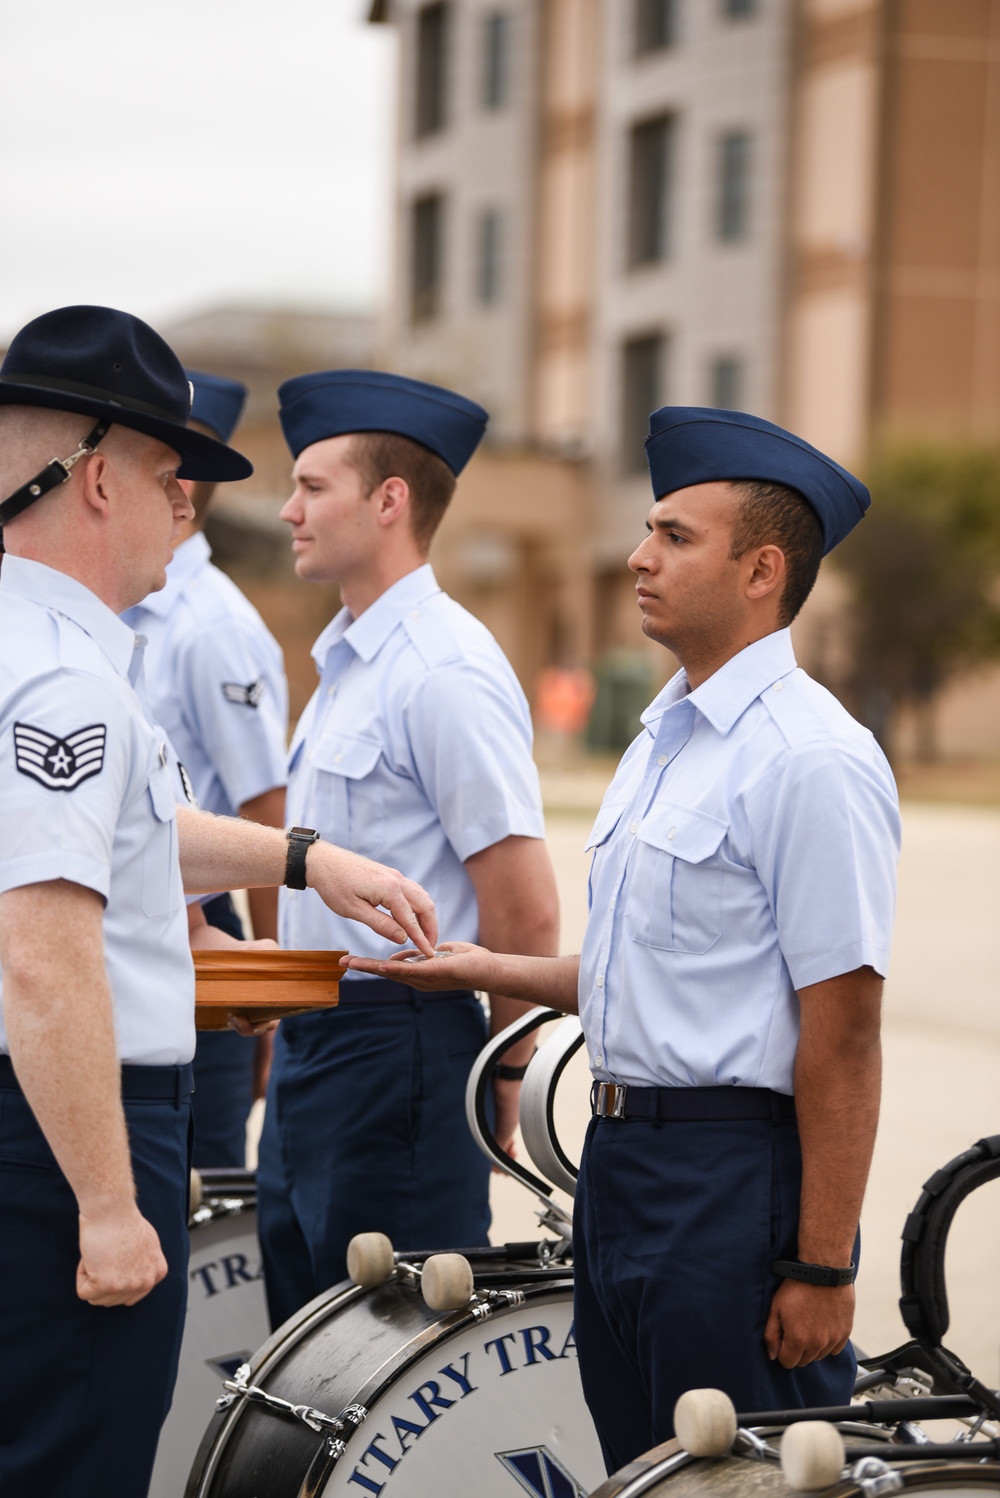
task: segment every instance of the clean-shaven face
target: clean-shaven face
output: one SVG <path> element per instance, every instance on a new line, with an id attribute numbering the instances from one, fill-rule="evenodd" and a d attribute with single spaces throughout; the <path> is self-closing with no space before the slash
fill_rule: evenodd
<path id="1" fill-rule="evenodd" d="M 342 585 L 368 565 L 379 538 L 372 505 L 360 475 L 348 460 L 353 439 L 350 433 L 319 441 L 302 451 L 293 466 L 293 493 L 280 511 L 280 518 L 290 525 L 296 573 L 302 580 L 332 582 Z"/>
<path id="2" fill-rule="evenodd" d="M 107 455 L 111 478 L 121 499 L 116 542 L 130 590 L 134 579 L 135 601 L 163 588 L 166 582 L 166 568 L 173 555 L 172 545 L 182 526 L 193 514 L 191 503 L 177 479 L 181 456 L 156 438 L 129 432 L 127 446 L 118 446 Z"/>
<path id="3" fill-rule="evenodd" d="M 739 562 L 730 557 L 732 529 L 740 501 L 731 484 L 715 481 L 678 490 L 656 501 L 649 512 L 646 537 L 629 558 L 628 565 L 637 575 L 636 590 L 644 634 L 675 652 L 680 660 L 714 654 L 720 644 L 734 637 L 742 615 Z"/>

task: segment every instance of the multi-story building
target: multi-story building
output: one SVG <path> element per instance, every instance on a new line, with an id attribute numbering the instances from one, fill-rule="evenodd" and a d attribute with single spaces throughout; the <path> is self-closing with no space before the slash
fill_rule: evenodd
<path id="1" fill-rule="evenodd" d="M 665 401 L 738 405 L 778 416 L 791 44 L 790 0 L 434 0 L 378 0 L 371 17 L 399 25 L 402 57 L 396 260 L 385 352 L 397 368 L 461 388 L 491 409 L 490 439 L 462 482 L 458 506 L 442 536 L 437 565 L 448 587 L 471 601 L 499 634 L 525 679 L 551 659 L 585 659 L 636 639 L 634 600 L 624 559 L 641 534 L 649 499 L 642 447 L 649 411 Z"/>
<path id="2" fill-rule="evenodd" d="M 561 657 L 586 659 L 639 639 L 630 579 L 623 561 L 641 533 L 649 499 L 642 445 L 649 411 L 663 402 L 741 407 L 788 425 L 847 463 L 863 465 L 872 440 L 887 431 L 998 436 L 1000 424 L 1000 0 L 482 0 L 374 0 L 370 19 L 398 27 L 401 57 L 396 246 L 391 303 L 381 357 L 409 373 L 451 384 L 481 400 L 493 414 L 487 443 L 464 479 L 436 557 L 444 583 L 488 619 L 527 682 L 542 664 Z M 807 606 L 802 637 L 830 605 L 829 588 Z"/>

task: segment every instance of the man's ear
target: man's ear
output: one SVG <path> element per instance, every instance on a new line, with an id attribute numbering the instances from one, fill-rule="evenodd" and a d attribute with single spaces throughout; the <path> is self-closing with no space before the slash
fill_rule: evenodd
<path id="1" fill-rule="evenodd" d="M 106 518 L 110 509 L 113 492 L 113 477 L 111 468 L 105 456 L 98 451 L 84 460 L 77 469 L 82 499 L 88 508 Z"/>
<path id="2" fill-rule="evenodd" d="M 772 544 L 750 550 L 745 559 L 751 564 L 746 585 L 746 597 L 755 600 L 763 600 L 777 591 L 779 599 L 783 591 L 787 573 L 785 557 L 780 548 Z"/>
<path id="3" fill-rule="evenodd" d="M 380 525 L 390 525 L 398 523 L 399 519 L 408 511 L 410 502 L 410 490 L 406 481 L 398 477 L 390 477 L 380 485 L 374 497 L 377 505 L 377 517 Z"/>

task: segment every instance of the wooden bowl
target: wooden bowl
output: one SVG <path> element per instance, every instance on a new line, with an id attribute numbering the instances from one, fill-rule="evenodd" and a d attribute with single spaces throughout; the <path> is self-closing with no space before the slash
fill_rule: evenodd
<path id="1" fill-rule="evenodd" d="M 337 1005 L 342 951 L 268 950 L 242 951 L 235 949 L 193 951 L 196 976 L 196 1029 L 201 1030 L 225 1030 L 230 1013 L 240 1015 L 253 1025 L 292 1015 Z"/>

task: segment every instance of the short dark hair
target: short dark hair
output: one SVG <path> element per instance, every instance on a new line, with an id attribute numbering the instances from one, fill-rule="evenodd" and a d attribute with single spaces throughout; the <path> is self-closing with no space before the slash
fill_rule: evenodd
<path id="1" fill-rule="evenodd" d="M 444 460 L 422 444 L 399 434 L 379 431 L 353 433 L 347 461 L 358 471 L 369 495 L 390 477 L 401 477 L 409 487 L 411 499 L 412 532 L 415 540 L 421 547 L 428 548 L 455 490 L 456 478 Z"/>
<path id="2" fill-rule="evenodd" d="M 776 482 L 748 480 L 733 482 L 739 497 L 739 508 L 732 528 L 730 558 L 738 561 L 751 547 L 772 544 L 781 548 L 786 564 L 786 581 L 779 607 L 779 622 L 783 628 L 791 623 L 800 611 L 815 583 L 823 553 L 824 541 L 822 526 L 814 510 L 797 490 Z"/>

